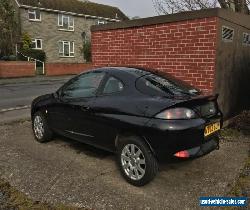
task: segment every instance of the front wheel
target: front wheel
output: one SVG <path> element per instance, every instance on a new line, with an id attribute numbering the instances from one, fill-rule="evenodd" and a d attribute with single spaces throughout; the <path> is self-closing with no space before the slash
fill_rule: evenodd
<path id="1" fill-rule="evenodd" d="M 124 178 L 131 184 L 137 186 L 142 186 L 148 183 L 156 176 L 158 169 L 158 164 L 156 159 L 147 145 L 146 145 L 141 138 L 130 136 L 132 137 L 127 137 L 119 141 L 118 150 L 118 162 L 120 170 Z"/>
<path id="2" fill-rule="evenodd" d="M 50 140 L 51 140 L 53 133 L 49 127 L 46 119 L 43 113 L 39 111 L 35 113 L 32 119 L 32 126 L 34 135 L 37 141 L 41 143 L 46 142 Z"/>

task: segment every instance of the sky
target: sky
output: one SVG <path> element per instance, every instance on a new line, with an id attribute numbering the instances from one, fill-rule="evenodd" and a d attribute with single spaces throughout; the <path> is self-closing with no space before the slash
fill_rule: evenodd
<path id="1" fill-rule="evenodd" d="M 119 8 L 128 16 L 131 18 L 131 17 L 138 16 L 142 18 L 144 17 L 148 17 L 155 16 L 157 15 L 154 9 L 154 7 L 152 1 L 153 0 L 90 0 L 90 1 L 98 3 L 105 4 L 118 7 Z"/>

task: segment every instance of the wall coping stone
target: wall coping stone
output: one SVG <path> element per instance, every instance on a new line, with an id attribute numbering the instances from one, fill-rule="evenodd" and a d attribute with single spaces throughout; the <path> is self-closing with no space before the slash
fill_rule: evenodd
<path id="1" fill-rule="evenodd" d="M 112 23 L 101 25 L 94 25 L 90 28 L 92 32 L 118 29 L 122 29 L 140 27 L 153 25 L 160 24 L 176 22 L 191 20 L 198 19 L 213 17 L 218 17 L 226 20 L 246 28 L 250 29 L 250 15 L 247 15 L 236 13 L 232 11 L 225 9 L 217 8 L 214 8 L 210 9 L 205 9 L 201 10 L 193 11 L 182 12 L 174 14 L 151 17 L 139 19 L 125 21 L 117 23 Z"/>

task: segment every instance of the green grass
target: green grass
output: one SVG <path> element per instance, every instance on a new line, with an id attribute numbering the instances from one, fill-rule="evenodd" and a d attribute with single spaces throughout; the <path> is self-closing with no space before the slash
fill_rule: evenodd
<path id="1" fill-rule="evenodd" d="M 236 197 L 242 196 L 246 196 L 246 190 L 248 190 L 248 195 L 249 197 L 250 185 L 250 153 L 248 158 L 249 159 L 247 159 L 244 167 L 239 176 L 238 180 L 237 180 L 235 185 L 231 190 L 229 193 L 229 195 L 234 196 L 238 196 Z"/>
<path id="2" fill-rule="evenodd" d="M 245 165 L 243 169 L 239 175 L 238 179 L 237 179 L 235 184 L 231 189 L 227 195 L 227 196 L 234 197 L 250 197 L 250 151 L 247 159 L 245 163 Z M 222 209 L 227 210 L 235 210 L 240 208 L 238 207 L 225 207 Z M 248 203 L 248 210 L 250 206 L 249 200 Z"/>
<path id="3" fill-rule="evenodd" d="M 69 207 L 62 204 L 60 204 L 53 206 L 49 204 L 40 202 L 38 201 L 34 201 L 29 198 L 23 193 L 18 191 L 14 188 L 7 182 L 3 180 L 0 179 L 0 192 L 4 194 L 4 199 L 3 206 L 0 202 L 0 209 L 7 209 L 16 208 L 20 210 L 68 210 L 79 210 L 80 208 L 73 207 Z"/>
<path id="4" fill-rule="evenodd" d="M 242 134 L 241 132 L 235 129 L 231 128 L 224 128 L 226 129 L 222 129 L 220 132 L 220 136 L 224 138 L 237 137 L 241 136 Z"/>
<path id="5" fill-rule="evenodd" d="M 244 175 L 244 171 L 246 170 L 247 166 L 249 171 L 250 163 L 250 157 L 248 157 L 248 161 L 247 159 L 246 164 L 240 175 L 235 184 L 229 192 L 227 196 L 232 197 L 245 197 L 245 196 L 249 198 L 250 182 L 250 176 Z M 221 209 L 228 210 L 235 210 L 240 208 L 238 207 L 224 207 Z M 248 200 L 248 210 L 250 205 Z M 248 192 L 245 191 L 248 189 Z"/>
<path id="6" fill-rule="evenodd" d="M 231 189 L 226 196 L 237 197 L 250 197 L 250 149 L 248 155 L 248 156 L 245 162 L 244 168 L 241 171 L 234 184 Z M 245 130 L 241 129 L 241 123 L 242 124 L 243 124 L 247 121 L 249 121 L 249 117 L 250 115 L 248 113 L 247 117 L 242 117 L 240 125 L 239 121 L 234 127 L 222 129 L 220 135 L 223 139 L 227 140 L 230 139 L 230 140 L 234 139 L 236 140 L 243 137 L 249 139 L 249 143 L 250 141 L 249 130 Z M 239 207 L 224 207 L 221 209 L 230 210 L 239 209 Z M 248 202 L 248 209 L 249 207 L 249 200 Z"/>

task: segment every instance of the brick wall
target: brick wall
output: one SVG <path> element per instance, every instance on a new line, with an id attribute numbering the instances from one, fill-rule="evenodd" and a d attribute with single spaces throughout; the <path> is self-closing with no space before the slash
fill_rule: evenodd
<path id="1" fill-rule="evenodd" d="M 0 61 L 0 78 L 4 78 L 19 77 L 35 76 L 35 63 L 31 62 L 19 61 L 9 61 L 11 62 L 5 61 Z"/>
<path id="2" fill-rule="evenodd" d="M 76 63 L 47 63 L 45 66 L 46 75 L 48 76 L 63 75 L 78 74 L 85 71 L 89 70 L 93 67 L 92 64 Z"/>
<path id="3" fill-rule="evenodd" d="M 215 63 L 217 30 L 217 17 L 204 18 L 188 20 L 144 26 L 120 28 L 115 29 L 95 30 L 92 31 L 92 58 L 94 66 L 105 66 L 109 65 L 122 66 L 140 66 L 165 71 L 205 91 L 212 92 L 214 88 Z"/>

